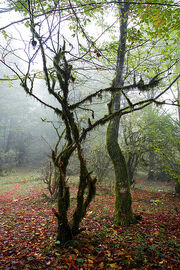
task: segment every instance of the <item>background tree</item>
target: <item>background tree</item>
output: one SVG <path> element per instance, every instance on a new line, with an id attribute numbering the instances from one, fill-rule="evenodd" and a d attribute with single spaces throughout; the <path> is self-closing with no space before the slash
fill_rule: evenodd
<path id="1" fill-rule="evenodd" d="M 111 161 L 107 152 L 107 150 L 104 143 L 105 139 L 105 127 L 101 127 L 101 129 L 97 130 L 91 134 L 91 137 L 86 141 L 85 146 L 85 150 L 87 154 L 87 158 L 90 170 L 92 170 L 95 174 L 97 177 L 97 183 L 103 186 L 105 182 L 109 183 L 114 176 L 113 174 L 113 170 Z"/>
<path id="2" fill-rule="evenodd" d="M 138 113 L 135 113 L 135 115 L 132 113 L 129 117 L 125 117 L 121 120 L 122 128 L 122 132 L 120 135 L 120 141 L 127 164 L 128 171 L 129 175 L 130 184 L 132 185 L 135 184 L 135 177 L 137 170 L 139 164 L 145 151 L 144 146 L 145 137 L 144 136 L 142 130 L 141 131 L 138 124 L 140 120 L 141 122 L 141 117 L 139 116 L 138 118 Z"/>
<path id="3" fill-rule="evenodd" d="M 113 163 L 115 171 L 115 188 L 116 192 L 115 213 L 115 222 L 121 225 L 128 224 L 133 222 L 133 217 L 131 209 L 131 199 L 128 176 L 128 172 L 124 156 L 119 146 L 118 141 L 118 133 L 119 127 L 120 117 L 112 120 L 109 125 L 107 131 L 107 148 Z M 117 51 L 117 60 L 115 78 L 113 81 L 114 86 L 118 87 L 123 85 L 126 77 L 129 78 L 128 74 L 124 75 L 125 65 L 125 58 L 127 51 L 127 39 L 128 33 L 131 40 L 132 48 L 134 43 L 143 50 L 142 42 L 143 40 L 146 44 L 147 38 L 145 42 L 144 37 L 141 33 L 142 30 L 137 28 L 137 25 L 141 25 L 143 30 L 143 25 L 149 24 L 148 16 L 145 11 L 151 9 L 150 15 L 155 8 L 150 6 L 144 7 L 140 6 L 138 10 L 133 6 L 131 12 L 137 15 L 139 11 L 142 12 L 140 16 L 137 20 L 135 20 L 138 24 L 129 29 L 128 28 L 128 14 L 130 9 L 130 5 L 129 1 L 119 1 L 120 23 L 120 34 Z M 142 52 L 137 62 L 139 62 L 137 66 L 135 67 L 136 62 L 131 64 L 131 68 L 133 68 L 134 78 L 134 82 L 136 85 L 136 80 L 135 75 L 138 69 L 140 75 L 140 79 L 138 83 L 140 92 L 142 90 L 148 90 L 144 88 L 144 81 L 142 77 L 141 71 L 144 66 L 146 67 L 146 72 L 149 71 L 149 66 L 145 60 L 145 64 L 141 65 L 142 59 L 141 61 Z M 121 95 L 125 96 L 126 101 L 132 109 L 133 112 L 134 106 L 131 98 L 129 98 L 123 91 L 120 96 L 119 94 L 112 95 L 111 100 L 109 107 L 112 112 L 118 110 L 121 105 L 120 100 Z M 160 36 L 163 32 L 167 32 L 167 28 L 156 29 L 157 21 L 153 20 L 155 21 L 155 29 L 154 33 L 146 31 L 146 34 L 150 34 L 150 38 Z M 153 68 L 156 74 L 156 83 L 154 84 L 155 80 L 150 82 L 153 89 L 157 85 L 159 73 L 159 63 L 154 63 L 154 67 Z M 129 66 L 130 64 L 128 60 L 132 61 L 133 57 L 127 54 L 127 72 L 129 72 Z M 145 51 L 148 57 L 145 59 L 149 60 L 149 55 L 150 51 Z M 165 15 L 167 14 L 165 8 L 159 9 L 165 11 L 163 14 Z M 170 20 L 169 12 L 165 19 Z M 137 38 L 135 34 L 141 34 Z M 175 32 L 177 28 L 177 24 L 174 30 Z M 156 7 L 156 13 L 157 11 L 157 5 Z M 140 24 L 137 21 L 140 20 Z M 163 61 L 159 59 L 159 62 Z M 137 50 L 135 50 L 135 55 Z M 133 16 L 130 17 L 133 19 Z"/>
<path id="4" fill-rule="evenodd" d="M 177 181 L 178 177 L 179 157 L 179 126 L 177 120 L 173 119 L 171 115 L 164 112 L 161 108 L 157 108 L 152 106 L 143 110 L 143 114 L 136 113 L 131 115 L 131 117 L 127 117 L 123 127 L 122 141 L 122 145 L 125 155 L 128 164 L 130 164 L 130 175 L 143 169 L 146 174 L 147 179 L 150 181 L 166 181 L 172 179 Z M 154 161 L 152 164 L 152 154 Z"/>
<path id="5" fill-rule="evenodd" d="M 133 216 L 131 206 L 132 201 L 130 191 L 130 187 L 126 162 L 118 143 L 118 136 L 120 116 L 119 116 L 112 120 L 111 120 L 107 129 L 107 148 L 113 164 L 115 173 L 115 190 L 116 194 L 115 209 L 115 222 L 120 225 L 125 225 L 133 223 Z M 116 68 L 116 73 L 115 78 L 113 82 L 113 87 L 117 88 L 123 86 L 124 82 L 124 68 L 126 49 L 127 28 L 128 22 L 129 6 L 129 0 L 125 3 L 119 3 L 120 33 L 119 39 L 117 59 Z M 120 110 L 120 98 L 121 94 L 116 93 L 111 95 L 111 100 L 109 104 L 109 111 L 112 112 Z"/>

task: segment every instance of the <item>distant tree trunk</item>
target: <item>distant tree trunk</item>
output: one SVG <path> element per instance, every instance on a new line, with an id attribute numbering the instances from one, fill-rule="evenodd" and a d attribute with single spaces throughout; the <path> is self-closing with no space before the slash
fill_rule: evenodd
<path id="1" fill-rule="evenodd" d="M 25 161 L 26 149 L 25 150 L 26 147 L 24 143 L 23 142 L 22 140 L 22 145 L 20 145 L 18 150 L 17 153 L 17 165 L 18 167 L 22 167 Z"/>
<path id="2" fill-rule="evenodd" d="M 5 153 L 9 152 L 9 151 L 11 148 L 13 144 L 13 134 L 12 130 L 13 128 L 13 124 L 14 124 L 12 120 L 10 120 L 8 133 L 6 143 L 5 149 Z"/>
<path id="3" fill-rule="evenodd" d="M 129 176 L 130 185 L 133 185 L 135 182 L 134 177 L 138 163 L 139 157 L 137 153 L 129 153 L 128 156 L 127 164 Z"/>
<path id="4" fill-rule="evenodd" d="M 0 158 L 0 176 L 3 176 L 3 169 L 1 163 L 1 156 Z"/>
<path id="5" fill-rule="evenodd" d="M 155 160 L 154 149 L 152 149 L 151 151 L 150 149 L 149 156 L 149 169 L 147 179 L 149 181 L 154 181 L 155 179 L 155 172 L 154 174 L 155 168 Z"/>
<path id="6" fill-rule="evenodd" d="M 107 149 L 113 164 L 115 172 L 115 193 L 116 197 L 115 202 L 115 214 L 114 219 L 116 224 L 123 225 L 127 225 L 134 222 L 134 218 L 132 212 L 132 208 L 131 206 L 132 202 L 130 190 L 130 186 L 127 167 L 124 156 L 122 152 L 118 143 L 118 136 L 119 130 L 120 116 L 110 121 L 107 129 L 106 140 L 107 145 Z M 126 42 L 127 27 L 129 4 L 126 0 L 126 3 L 122 4 L 119 3 L 120 28 L 120 35 L 118 51 L 116 69 L 116 75 L 113 81 L 113 87 L 119 87 L 124 84 L 123 78 L 124 62 L 125 60 Z M 120 94 L 114 94 L 112 93 L 110 102 L 109 106 L 109 110 L 114 112 L 120 109 Z"/>
<path id="7" fill-rule="evenodd" d="M 175 191 L 178 198 L 180 199 L 180 181 L 177 180 L 176 184 L 175 185 Z"/>

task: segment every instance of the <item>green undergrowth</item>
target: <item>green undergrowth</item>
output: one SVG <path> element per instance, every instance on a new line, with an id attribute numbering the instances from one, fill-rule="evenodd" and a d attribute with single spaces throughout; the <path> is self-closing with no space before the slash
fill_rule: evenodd
<path id="1" fill-rule="evenodd" d="M 21 169 L 15 169 L 10 172 L 8 172 L 4 173 L 4 175 L 0 177 L 0 194 L 2 194 L 5 192 L 11 192 L 13 191 L 19 193 L 29 192 L 29 189 L 34 187 L 40 186 L 38 187 L 44 186 L 43 184 L 41 172 L 39 170 Z"/>

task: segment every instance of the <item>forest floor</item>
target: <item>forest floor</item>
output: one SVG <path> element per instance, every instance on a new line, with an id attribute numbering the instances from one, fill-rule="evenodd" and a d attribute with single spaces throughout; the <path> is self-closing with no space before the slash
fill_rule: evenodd
<path id="1" fill-rule="evenodd" d="M 40 179 L 39 173 L 24 172 L 20 174 L 16 173 L 9 175 L 0 178 L 0 269 L 6 270 L 11 269 L 17 270 L 50 269 L 88 270 L 93 269 L 132 269 L 136 270 L 143 269 L 174 269 L 172 270 L 180 269 L 179 239 L 180 235 L 180 217 L 179 213 L 180 200 L 173 195 L 172 189 L 172 185 L 164 183 L 153 185 L 140 180 L 132 191 L 134 213 L 143 216 L 139 223 L 127 227 L 117 226 L 113 224 L 113 213 L 114 197 L 108 188 L 100 187 L 97 190 L 97 194 L 88 211 L 87 215 L 82 224 L 86 229 L 70 243 L 62 247 L 55 246 L 55 241 L 57 225 L 56 218 L 53 213 L 51 208 L 56 206 L 51 204 L 43 198 L 42 194 L 45 188 Z M 71 190 L 74 197 L 71 198 L 72 208 L 75 202 L 76 186 L 72 185 Z M 68 216 L 72 215 L 71 209 Z"/>

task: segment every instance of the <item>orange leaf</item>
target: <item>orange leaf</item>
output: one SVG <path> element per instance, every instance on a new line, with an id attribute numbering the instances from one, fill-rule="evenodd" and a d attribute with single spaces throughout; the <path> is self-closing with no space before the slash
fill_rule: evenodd
<path id="1" fill-rule="evenodd" d="M 122 267 L 121 267 L 115 263 L 108 265 L 112 268 L 117 269 L 122 269 Z"/>
<path id="2" fill-rule="evenodd" d="M 124 257 L 128 258 L 131 258 L 131 255 L 127 255 Z"/>
<path id="3" fill-rule="evenodd" d="M 77 249 L 73 249 L 73 251 L 77 254 L 79 254 L 79 251 Z"/>
<path id="4" fill-rule="evenodd" d="M 104 262 L 101 262 L 99 265 L 100 269 L 103 269 L 104 267 Z"/>
<path id="5" fill-rule="evenodd" d="M 88 259 L 93 260 L 96 258 L 92 256 L 88 256 Z"/>

